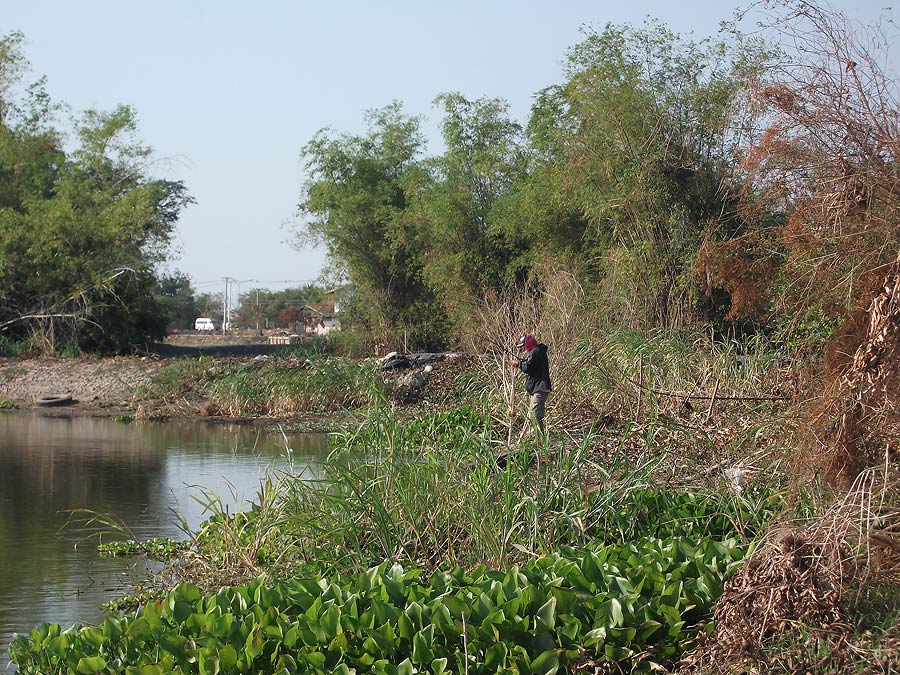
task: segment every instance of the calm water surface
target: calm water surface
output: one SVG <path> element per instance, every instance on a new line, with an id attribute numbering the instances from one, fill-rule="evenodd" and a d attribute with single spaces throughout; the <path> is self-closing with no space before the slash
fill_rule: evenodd
<path id="1" fill-rule="evenodd" d="M 205 488 L 215 491 L 232 511 L 246 508 L 257 492 L 261 478 L 270 472 L 289 469 L 285 439 L 279 434 L 246 427 L 188 423 L 117 423 L 109 419 L 49 417 L 26 413 L 0 413 L 0 673 L 9 671 L 7 648 L 14 632 L 24 633 L 42 622 L 71 623 L 96 621 L 102 617 L 101 603 L 128 592 L 143 570 L 139 562 L 100 558 L 96 553 L 97 538 L 69 523 L 71 509 L 88 509 L 117 516 L 140 539 L 159 536 L 186 539 L 179 525 L 182 519 L 195 529 L 208 515 L 199 501 Z M 288 436 L 287 444 L 292 450 L 293 470 L 313 475 L 328 451 L 325 436 L 308 434 Z"/>

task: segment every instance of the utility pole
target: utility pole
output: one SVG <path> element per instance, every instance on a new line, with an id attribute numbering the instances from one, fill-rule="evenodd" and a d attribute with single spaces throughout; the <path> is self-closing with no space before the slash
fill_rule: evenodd
<path id="1" fill-rule="evenodd" d="M 227 276 L 223 278 L 225 286 L 223 301 L 223 312 L 222 333 L 223 337 L 226 333 L 226 328 L 228 324 L 228 311 L 230 298 L 229 297 L 229 282 L 234 280 Z"/>
<path id="2" fill-rule="evenodd" d="M 259 311 L 259 287 L 256 290 L 256 327 L 257 333 L 258 335 L 260 330 L 259 325 L 260 314 Z"/>

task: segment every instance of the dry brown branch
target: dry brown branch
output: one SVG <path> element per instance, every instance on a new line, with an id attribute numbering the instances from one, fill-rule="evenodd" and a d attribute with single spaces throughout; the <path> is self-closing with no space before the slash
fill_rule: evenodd
<path id="1" fill-rule="evenodd" d="M 812 664 L 802 662 L 803 654 L 794 654 L 779 648 L 786 641 L 801 644 L 812 639 L 827 645 L 828 653 L 839 656 L 852 648 L 853 631 L 848 615 L 868 584 L 881 582 L 895 574 L 900 560 L 900 549 L 882 545 L 886 539 L 893 545 L 897 539 L 891 534 L 900 524 L 900 512 L 894 503 L 900 482 L 896 467 L 888 465 L 864 471 L 844 496 L 813 522 L 802 525 L 774 530 L 739 572 L 729 581 L 715 611 L 715 629 L 685 661 L 686 671 L 745 672 L 749 669 L 777 668 L 784 673 L 782 660 L 789 657 L 802 660 L 800 665 L 809 668 Z"/>

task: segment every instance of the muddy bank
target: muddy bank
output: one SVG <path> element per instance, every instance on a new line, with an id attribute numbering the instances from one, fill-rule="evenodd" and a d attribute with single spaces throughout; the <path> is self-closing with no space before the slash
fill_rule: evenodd
<path id="1" fill-rule="evenodd" d="M 16 359 L 0 359 L 0 401 L 11 401 L 22 407 L 31 407 L 38 398 L 50 395 L 67 395 L 75 399 L 79 408 L 97 410 L 115 408 L 128 410 L 134 407 L 139 390 L 149 383 L 154 375 L 164 362 L 158 358 L 148 357 L 118 357 L 100 358 L 84 357 L 63 359 L 54 358 Z"/>
<path id="2" fill-rule="evenodd" d="M 147 396 L 146 389 L 158 371 L 179 359 L 151 355 L 127 357 L 36 358 L 30 359 L 0 358 L 0 404 L 11 402 L 21 410 L 33 409 L 50 416 L 111 416 L 122 415 L 161 420 L 202 420 L 209 423 L 274 426 L 286 431 L 305 432 L 328 432 L 348 424 L 353 415 L 339 413 L 323 414 L 308 413 L 301 416 L 238 416 L 222 414 L 215 405 L 195 393 L 176 401 L 159 400 Z M 73 403 L 56 407 L 40 407 L 35 404 L 39 398 L 52 395 L 72 397 Z M 245 355 L 242 348 L 218 346 L 225 356 L 240 357 Z"/>

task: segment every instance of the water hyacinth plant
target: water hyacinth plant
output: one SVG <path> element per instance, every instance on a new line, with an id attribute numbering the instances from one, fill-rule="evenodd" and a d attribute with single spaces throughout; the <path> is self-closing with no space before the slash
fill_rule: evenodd
<path id="1" fill-rule="evenodd" d="M 678 657 L 721 591 L 723 577 L 746 550 L 733 539 L 688 541 L 648 538 L 625 545 L 606 545 L 569 549 L 494 573 L 482 567 L 466 572 L 460 568 L 428 575 L 387 562 L 355 575 L 297 578 L 279 583 L 257 578 L 245 586 L 225 588 L 207 595 L 187 583 L 125 617 L 108 616 L 99 626 L 76 626 L 64 631 L 56 624 L 45 624 L 14 640 L 9 652 L 23 675 L 78 673 L 121 673 L 141 675 L 201 673 L 379 673 L 522 673 L 548 675 L 580 663 L 629 660 L 635 672 L 651 672 Z"/>

